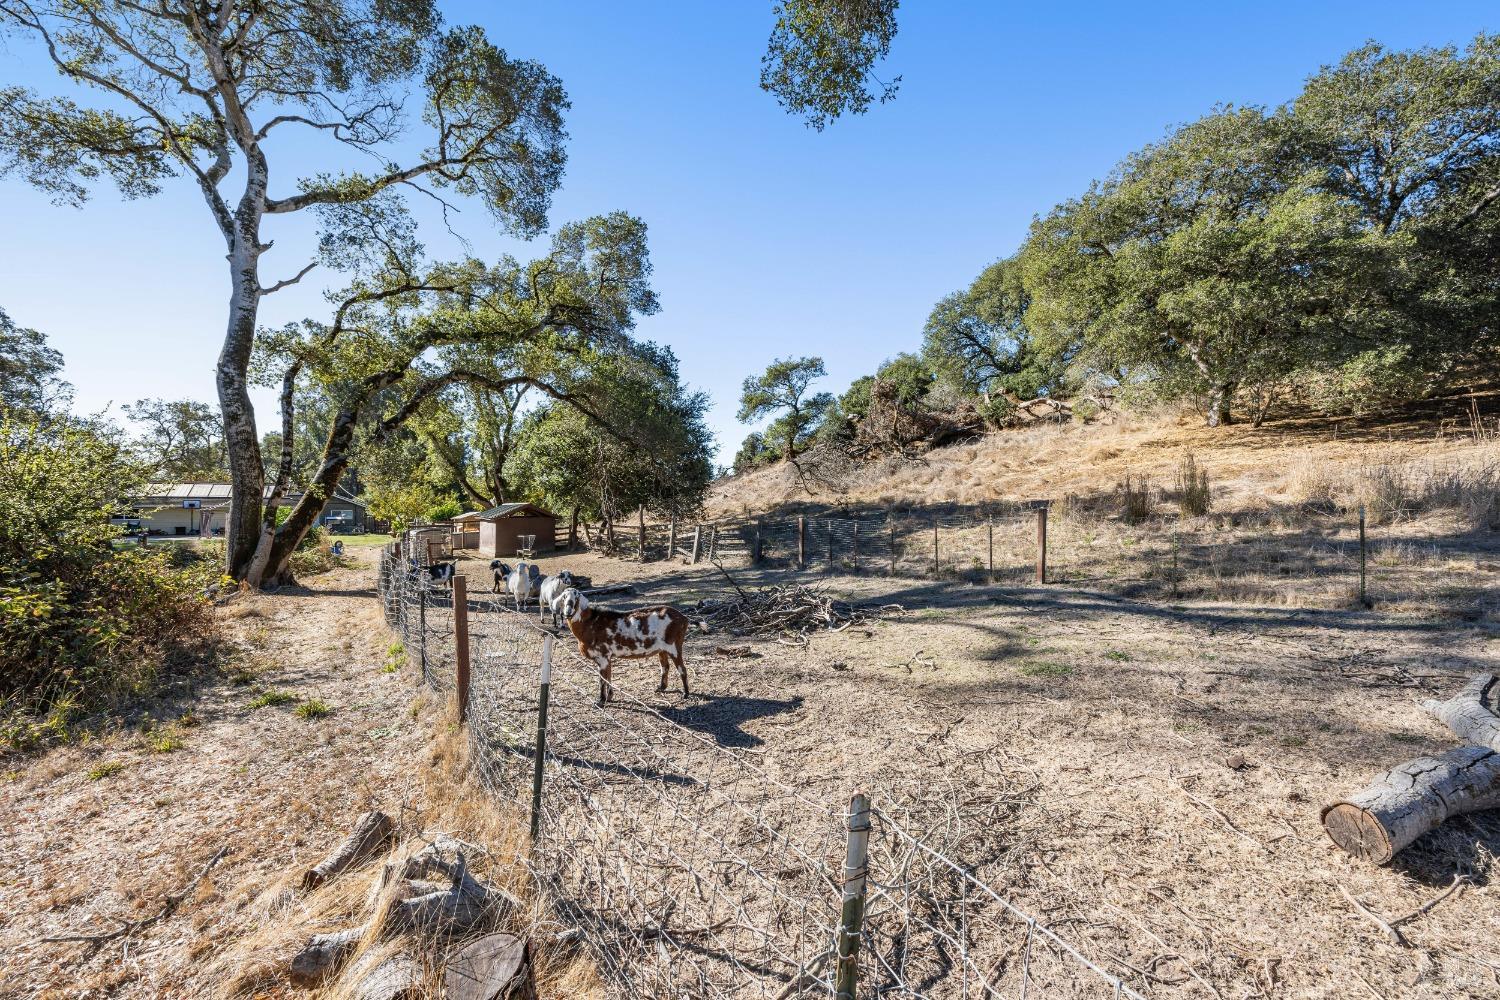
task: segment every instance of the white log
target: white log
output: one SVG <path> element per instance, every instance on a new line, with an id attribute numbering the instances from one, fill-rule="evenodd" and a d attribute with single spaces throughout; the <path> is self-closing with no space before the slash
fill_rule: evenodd
<path id="1" fill-rule="evenodd" d="M 1439 756 L 1418 758 L 1382 774 L 1360 793 L 1324 808 L 1322 815 L 1323 827 L 1333 841 L 1351 855 L 1380 864 L 1388 863 L 1398 852 L 1451 817 L 1479 810 L 1500 807 L 1500 754 L 1490 748 L 1469 746 L 1452 750 Z"/>
<path id="2" fill-rule="evenodd" d="M 1491 673 L 1474 675 L 1457 695 L 1446 701 L 1427 700 L 1422 707 L 1450 729 L 1462 740 L 1469 744 L 1500 751 L 1500 718 L 1495 714 L 1494 707 L 1500 703 L 1500 679 Z"/>
<path id="3" fill-rule="evenodd" d="M 352 830 L 330 855 L 304 874 L 301 887 L 305 890 L 314 888 L 336 877 L 343 872 L 359 865 L 384 848 L 392 837 L 394 826 L 390 817 L 379 811 L 369 811 L 360 816 Z"/>

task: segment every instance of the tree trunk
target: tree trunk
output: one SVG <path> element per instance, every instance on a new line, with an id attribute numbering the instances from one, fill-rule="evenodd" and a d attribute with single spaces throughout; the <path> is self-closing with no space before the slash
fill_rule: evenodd
<path id="1" fill-rule="evenodd" d="M 261 249 L 258 241 L 259 211 L 245 204 L 235 218 L 235 232 L 229 252 L 231 292 L 227 330 L 216 368 L 216 386 L 223 422 L 233 496 L 225 524 L 226 572 L 237 580 L 246 580 L 264 537 L 262 524 L 264 477 L 254 410 L 248 392 L 248 370 L 254 342 L 261 289 L 258 274 L 258 259 Z M 254 587 L 259 580 L 249 580 Z"/>
<path id="2" fill-rule="evenodd" d="M 410 956 L 404 953 L 398 953 L 381 962 L 361 977 L 352 994 L 354 1000 L 420 1000 L 425 994 L 422 966 Z"/>
<path id="3" fill-rule="evenodd" d="M 1407 762 L 1375 778 L 1367 788 L 1348 799 L 1326 807 L 1321 817 L 1326 833 L 1340 847 L 1355 857 L 1386 865 L 1398 852 L 1451 817 L 1479 810 L 1500 807 L 1500 754 L 1486 747 L 1467 746 L 1433 757 L 1423 757 Z"/>
<path id="4" fill-rule="evenodd" d="M 571 551 L 575 549 L 577 545 L 578 530 L 579 524 L 579 509 L 576 503 L 571 510 L 568 540 L 568 549 Z"/>
<path id="5" fill-rule="evenodd" d="M 1206 424 L 1211 427 L 1228 426 L 1232 424 L 1231 406 L 1235 390 L 1233 383 L 1222 383 L 1214 387 L 1210 394 Z"/>

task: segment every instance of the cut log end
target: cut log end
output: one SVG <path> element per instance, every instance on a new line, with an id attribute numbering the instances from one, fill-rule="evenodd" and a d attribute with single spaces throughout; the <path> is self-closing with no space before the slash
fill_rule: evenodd
<path id="1" fill-rule="evenodd" d="M 471 943 L 449 959 L 445 975 L 445 994 L 448 1000 L 536 1000 L 537 995 L 533 975 L 529 943 L 523 939 L 507 933 L 494 933 Z"/>
<path id="2" fill-rule="evenodd" d="M 1322 820 L 1325 831 L 1335 844 L 1354 857 L 1379 865 L 1387 864 L 1394 856 L 1391 840 L 1382 825 L 1368 810 L 1347 802 L 1340 802 L 1326 808 L 1323 813 Z"/>

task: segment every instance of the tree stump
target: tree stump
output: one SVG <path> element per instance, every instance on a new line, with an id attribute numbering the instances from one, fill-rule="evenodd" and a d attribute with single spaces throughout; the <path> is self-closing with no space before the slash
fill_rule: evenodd
<path id="1" fill-rule="evenodd" d="M 304 874 L 302 884 L 303 890 L 309 890 L 325 883 L 345 871 L 357 866 L 384 848 L 390 841 L 394 827 L 390 817 L 379 811 L 369 811 L 360 817 L 352 830 L 330 855 Z"/>
<path id="2" fill-rule="evenodd" d="M 495 933 L 470 943 L 448 959 L 444 983 L 447 1000 L 536 1000 L 537 995 L 532 969 L 528 942 L 511 934 Z"/>
<path id="3" fill-rule="evenodd" d="M 1466 746 L 1435 757 L 1422 757 L 1401 765 L 1377 777 L 1364 791 L 1324 808 L 1321 818 L 1326 832 L 1337 845 L 1355 857 L 1386 865 L 1398 852 L 1451 817 L 1479 810 L 1500 807 L 1500 753 L 1487 747 Z"/>
<path id="4" fill-rule="evenodd" d="M 1423 708 L 1444 724 L 1466 743 L 1500 751 L 1500 683 L 1500 679 L 1492 674 L 1480 674 L 1472 677 L 1466 686 L 1453 698 L 1443 702 L 1429 700 L 1423 703 Z"/>

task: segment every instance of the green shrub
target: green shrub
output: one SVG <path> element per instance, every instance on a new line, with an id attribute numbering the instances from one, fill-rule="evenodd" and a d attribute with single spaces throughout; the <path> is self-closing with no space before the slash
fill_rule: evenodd
<path id="1" fill-rule="evenodd" d="M 262 692 L 250 702 L 248 708 L 257 709 L 265 707 L 273 707 L 296 702 L 298 699 L 296 695 L 288 692 L 271 689 Z"/>
<path id="2" fill-rule="evenodd" d="M 295 713 L 298 717 L 308 721 L 324 718 L 333 712 L 333 708 L 328 703 L 319 698 L 312 698 L 300 704 L 295 708 Z"/>
<path id="3" fill-rule="evenodd" d="M 212 639 L 210 619 L 200 592 L 219 572 L 199 558 L 186 558 L 173 547 L 114 546 L 121 530 L 109 522 L 146 478 L 114 430 L 92 424 L 55 420 L 47 424 L 0 422 L 0 750 L 20 751 L 68 737 L 69 722 L 119 694 L 145 690 L 163 664 L 201 654 Z"/>

